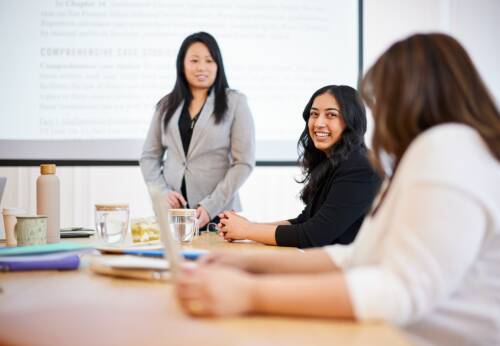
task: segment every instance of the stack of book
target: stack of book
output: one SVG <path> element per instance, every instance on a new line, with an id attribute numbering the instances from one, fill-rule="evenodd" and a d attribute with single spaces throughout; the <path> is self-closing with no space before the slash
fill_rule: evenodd
<path id="1" fill-rule="evenodd" d="M 52 244 L 12 247 L 0 247 L 0 271 L 19 271 L 42 270 L 68 270 L 77 269 L 80 264 L 80 255 L 82 252 L 93 251 L 93 247 L 83 245 L 69 242 L 61 242 Z"/>

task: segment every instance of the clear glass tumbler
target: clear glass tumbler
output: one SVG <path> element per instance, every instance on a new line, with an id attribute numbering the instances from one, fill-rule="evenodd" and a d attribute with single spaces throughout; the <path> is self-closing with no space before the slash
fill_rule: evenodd
<path id="1" fill-rule="evenodd" d="M 129 206 L 126 204 L 95 204 L 95 220 L 96 230 L 99 238 L 108 243 L 117 243 L 125 240 L 127 234 L 129 223 Z"/>
<path id="2" fill-rule="evenodd" d="M 190 243 L 197 234 L 198 236 L 198 220 L 196 217 L 196 209 L 169 209 L 168 214 L 170 225 L 171 231 L 174 238 L 180 243 Z"/>

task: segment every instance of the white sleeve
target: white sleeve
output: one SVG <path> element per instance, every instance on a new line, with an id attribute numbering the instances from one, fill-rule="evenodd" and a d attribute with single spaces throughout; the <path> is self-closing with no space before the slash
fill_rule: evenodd
<path id="1" fill-rule="evenodd" d="M 377 265 L 352 267 L 345 271 L 348 288 L 356 317 L 361 320 L 376 319 L 383 319 L 399 325 L 404 325 L 417 320 L 426 314 L 458 287 L 461 280 L 477 256 L 485 233 L 487 218 L 479 203 L 470 195 L 458 189 L 433 183 L 414 183 L 404 190 L 396 208 L 392 212 L 392 219 L 387 234 L 380 242 L 382 256 Z"/>
<path id="2" fill-rule="evenodd" d="M 348 245 L 336 244 L 323 247 L 323 249 L 328 255 L 334 264 L 339 268 L 345 268 L 347 265 L 352 255 L 354 243 Z"/>

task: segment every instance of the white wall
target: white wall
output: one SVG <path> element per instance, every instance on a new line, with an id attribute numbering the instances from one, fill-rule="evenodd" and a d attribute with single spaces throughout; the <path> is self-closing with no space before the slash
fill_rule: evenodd
<path id="1" fill-rule="evenodd" d="M 364 0 L 364 67 L 365 71 L 371 66 L 384 50 L 396 41 L 417 32 L 433 32 L 438 31 L 451 34 L 463 44 L 472 58 L 482 77 L 496 101 L 500 106 L 500 70 L 497 65 L 500 60 L 500 1 L 496 0 Z M 371 138 L 373 123 L 369 116 L 368 133 L 367 138 Z"/>
<path id="2" fill-rule="evenodd" d="M 498 107 L 500 104 L 500 71 L 499 67 L 500 57 L 500 1 L 496 0 L 456 0 L 450 2 L 449 28 L 451 33 L 458 38 L 468 51 L 486 84 L 495 98 Z"/>
<path id="3" fill-rule="evenodd" d="M 131 218 L 153 215 L 149 198 L 140 171 L 139 167 L 57 167 L 57 173 L 61 188 L 61 227 L 80 226 L 93 227 L 94 218 L 93 209 L 95 204 L 104 203 L 128 203 L 130 207 Z M 300 169 L 296 167 L 257 167 L 240 191 L 244 210 L 243 215 L 255 220 L 264 221 L 280 220 L 296 216 L 302 210 L 302 204 L 298 198 L 301 185 L 293 181 L 301 176 Z M 32 214 L 36 213 L 36 200 L 35 196 L 36 180 L 39 174 L 38 167 L 5 167 L 0 169 L 0 175 L 8 177 L 2 207 L 20 207 Z"/>
<path id="4" fill-rule="evenodd" d="M 439 31 L 449 33 L 459 40 L 465 47 L 476 65 L 490 90 L 495 97 L 498 105 L 500 98 L 500 70 L 497 65 L 500 60 L 500 1 L 496 0 L 365 0 L 364 58 L 365 70 L 374 62 L 379 55 L 395 41 L 416 32 L 426 32 Z"/>
<path id="5" fill-rule="evenodd" d="M 364 59 L 366 69 L 394 41 L 417 31 L 442 31 L 450 33 L 459 39 L 469 51 L 482 76 L 498 103 L 500 99 L 500 70 L 496 66 L 500 60 L 500 24 L 500 0 L 365 0 L 365 14 L 364 23 L 365 50 Z M 61 183 L 62 226 L 93 226 L 93 204 L 103 202 L 121 202 L 130 203 L 131 217 L 151 215 L 151 211 L 148 197 L 138 167 L 77 167 L 73 168 L 62 167 L 57 170 Z M 301 186 L 293 181 L 301 175 L 297 167 L 283 168 L 258 167 L 240 191 L 246 216 L 262 221 L 276 220 L 295 216 L 303 208 L 297 196 Z M 2 206 L 16 206 L 24 208 L 31 212 L 35 212 L 35 181 L 38 174 L 38 168 L 11 168 L 1 167 L 0 174 L 9 178 Z"/>

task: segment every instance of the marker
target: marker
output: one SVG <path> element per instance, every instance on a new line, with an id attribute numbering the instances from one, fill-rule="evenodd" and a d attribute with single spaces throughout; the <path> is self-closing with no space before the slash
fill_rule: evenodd
<path id="1" fill-rule="evenodd" d="M 164 253 L 163 250 L 123 250 L 122 253 L 124 254 L 141 256 L 154 257 L 163 257 Z M 207 251 L 209 250 L 196 250 L 192 249 L 190 250 L 182 250 L 181 253 L 184 258 L 188 260 L 196 260 L 203 255 L 209 252 Z"/>

